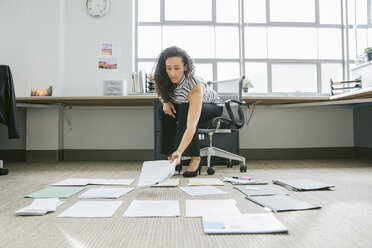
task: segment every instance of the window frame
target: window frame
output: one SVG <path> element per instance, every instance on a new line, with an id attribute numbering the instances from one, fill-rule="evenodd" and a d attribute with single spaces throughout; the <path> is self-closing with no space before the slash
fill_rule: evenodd
<path id="1" fill-rule="evenodd" d="M 274 63 L 282 63 L 286 64 L 297 63 L 315 64 L 317 69 L 317 79 L 316 92 L 303 92 L 304 95 L 323 95 L 328 93 L 322 93 L 322 78 L 321 63 L 334 63 L 342 65 L 342 80 L 348 80 L 350 76 L 349 69 L 349 65 L 356 60 L 350 58 L 349 50 L 349 46 L 347 30 L 354 27 L 347 23 L 348 18 L 346 13 L 346 18 L 342 14 L 345 8 L 348 9 L 347 0 L 340 0 L 341 10 L 341 17 L 340 24 L 320 24 L 320 11 L 319 0 L 314 0 L 315 8 L 315 22 L 278 22 L 270 20 L 270 0 L 266 0 L 266 23 L 249 23 L 244 21 L 244 4 L 245 0 L 238 0 L 239 23 L 225 23 L 217 22 L 216 17 L 216 0 L 211 0 L 212 21 L 185 21 L 165 20 L 165 0 L 159 0 L 160 4 L 160 20 L 157 22 L 139 22 L 138 17 L 138 0 L 135 0 L 134 9 L 134 18 L 135 22 L 134 27 L 134 67 L 136 72 L 138 69 L 138 63 L 143 62 L 154 62 L 154 58 L 138 58 L 138 26 L 160 26 L 161 30 L 165 26 L 178 26 L 182 25 L 191 26 L 234 27 L 238 27 L 239 31 L 239 59 L 199 58 L 193 58 L 195 63 L 207 63 L 212 64 L 213 72 L 213 79 L 207 80 L 217 80 L 217 62 L 239 62 L 239 67 L 240 75 L 245 75 L 245 63 L 250 62 L 259 62 L 266 63 L 267 72 L 267 92 L 262 94 L 271 94 L 280 95 L 284 93 L 272 91 L 272 74 L 271 65 Z M 248 26 L 266 28 L 266 33 L 268 28 L 273 27 L 279 27 L 288 28 L 297 27 L 301 28 L 306 27 L 311 27 L 316 29 L 325 28 L 332 28 L 340 30 L 342 44 L 341 59 L 290 59 L 256 58 L 245 58 L 245 41 L 246 37 L 245 30 Z M 266 37 L 266 48 L 268 51 L 268 37 Z M 368 17 L 368 21 L 371 22 L 371 15 L 369 11 Z M 163 40 L 161 40 L 161 50 L 166 49 L 163 47 Z M 370 6 L 371 0 L 367 0 L 369 5 Z M 163 39 L 163 33 L 160 38 Z"/>

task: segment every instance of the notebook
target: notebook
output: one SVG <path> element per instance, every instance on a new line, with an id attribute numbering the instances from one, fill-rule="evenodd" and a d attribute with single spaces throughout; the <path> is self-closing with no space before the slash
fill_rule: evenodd
<path id="1" fill-rule="evenodd" d="M 246 198 L 272 211 L 277 212 L 287 211 L 302 210 L 318 209 L 322 207 L 315 205 L 314 205 L 310 203 L 293 198 L 291 196 L 287 195 L 271 195 L 269 196 L 247 196 Z"/>
<path id="2" fill-rule="evenodd" d="M 307 179 L 287 179 L 285 180 L 273 180 L 273 183 L 284 187 L 290 190 L 295 191 L 300 191 L 319 190 L 330 189 L 336 186 L 333 185 L 324 183 L 313 180 Z"/>

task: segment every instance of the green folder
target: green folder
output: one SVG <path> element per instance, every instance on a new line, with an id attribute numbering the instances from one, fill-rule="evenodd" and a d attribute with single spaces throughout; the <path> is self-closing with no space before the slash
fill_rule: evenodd
<path id="1" fill-rule="evenodd" d="M 47 187 L 35 192 L 25 196 L 27 198 L 67 198 L 85 189 L 85 187 L 61 187 L 53 186 L 51 187 Z"/>

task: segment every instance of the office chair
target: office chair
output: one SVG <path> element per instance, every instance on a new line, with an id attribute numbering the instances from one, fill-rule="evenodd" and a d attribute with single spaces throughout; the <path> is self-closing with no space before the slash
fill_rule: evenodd
<path id="1" fill-rule="evenodd" d="M 241 162 L 240 169 L 241 172 L 247 172 L 247 167 L 245 163 L 245 158 L 236 154 L 229 152 L 213 146 L 213 135 L 216 133 L 226 133 L 237 132 L 244 127 L 245 119 L 242 105 L 245 103 L 242 99 L 242 82 L 245 77 L 243 75 L 242 77 L 228 80 L 216 81 L 211 81 L 207 83 L 212 86 L 224 102 L 223 111 L 222 115 L 204 123 L 198 124 L 198 130 L 199 134 L 208 134 L 209 138 L 209 146 L 201 149 L 200 154 L 201 157 L 207 157 L 207 167 L 208 165 L 207 174 L 212 175 L 216 172 L 211 161 L 212 156 L 215 156 L 228 159 L 227 165 L 230 169 L 232 166 L 232 159 Z"/>

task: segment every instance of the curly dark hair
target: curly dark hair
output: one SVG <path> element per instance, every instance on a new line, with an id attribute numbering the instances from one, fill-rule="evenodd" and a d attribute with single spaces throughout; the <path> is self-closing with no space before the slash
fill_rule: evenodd
<path id="1" fill-rule="evenodd" d="M 174 95 L 174 90 L 177 86 L 173 83 L 172 83 L 166 71 L 166 60 L 171 57 L 181 57 L 183 62 L 186 67 L 185 76 L 187 79 L 191 79 L 193 76 L 195 68 L 194 69 L 193 61 L 186 51 L 176 46 L 171 47 L 167 48 L 160 53 L 156 61 L 155 68 L 154 79 L 156 87 L 156 91 L 159 96 L 166 102 L 171 102 Z"/>

